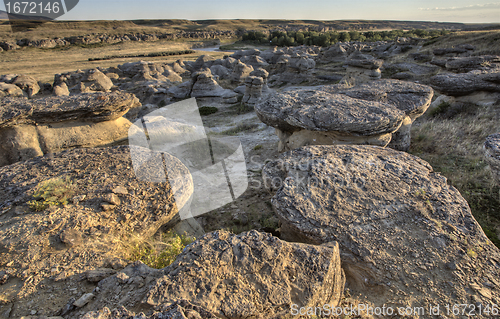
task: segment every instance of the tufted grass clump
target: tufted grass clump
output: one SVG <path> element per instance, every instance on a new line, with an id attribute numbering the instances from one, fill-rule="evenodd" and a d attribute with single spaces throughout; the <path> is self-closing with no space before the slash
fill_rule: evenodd
<path id="1" fill-rule="evenodd" d="M 75 192 L 75 188 L 69 176 L 64 177 L 66 178 L 60 177 L 53 178 L 39 183 L 36 188 L 34 195 L 33 193 L 34 200 L 27 202 L 30 208 L 35 211 L 42 211 L 51 206 L 64 205 L 68 204 L 68 200 L 73 196 Z"/>
<path id="2" fill-rule="evenodd" d="M 161 234 L 156 238 L 149 240 L 140 240 L 139 238 L 135 238 L 129 245 L 128 254 L 127 258 L 133 261 L 140 261 L 152 268 L 161 269 L 170 265 L 184 249 L 188 245 L 195 241 L 195 238 L 184 235 L 180 235 L 170 230 L 169 232 Z"/>
<path id="3" fill-rule="evenodd" d="M 205 115 L 209 115 L 217 112 L 218 111 L 217 107 L 212 107 L 204 106 L 199 108 L 200 115 L 205 116 Z"/>

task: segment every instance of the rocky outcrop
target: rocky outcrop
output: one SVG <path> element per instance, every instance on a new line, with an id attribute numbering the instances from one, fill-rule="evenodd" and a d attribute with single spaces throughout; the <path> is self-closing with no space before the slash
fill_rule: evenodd
<path id="1" fill-rule="evenodd" d="M 383 64 L 383 60 L 376 59 L 370 55 L 364 54 L 358 51 L 356 51 L 350 55 L 346 61 L 345 65 L 347 66 L 346 75 L 345 79 L 349 82 L 353 82 L 357 84 L 364 83 L 370 81 L 376 80 L 381 78 L 381 73 L 380 68 Z"/>
<path id="2" fill-rule="evenodd" d="M 147 182 L 145 177 L 135 175 L 131 158 L 131 149 L 127 145 L 109 148 L 75 149 L 49 156 L 40 157 L 0 168 L 0 200 L 2 211 L 0 218 L 0 247 L 2 255 L 1 270 L 7 269 L 15 282 L 22 281 L 22 285 L 0 285 L 0 292 L 7 301 L 16 301 L 16 307 L 11 312 L 11 316 L 20 317 L 29 313 L 33 291 L 37 290 L 37 299 L 45 314 L 62 313 L 68 299 L 73 296 L 69 309 L 80 299 L 80 307 L 91 300 L 88 294 L 98 295 L 95 290 L 92 294 L 82 280 L 97 282 L 115 273 L 126 265 L 123 254 L 135 238 L 149 238 L 162 226 L 177 218 L 178 211 L 189 199 L 193 190 L 191 175 L 185 166 L 174 157 L 164 154 L 166 169 L 180 174 L 175 184 Z M 66 201 L 65 205 L 54 205 L 38 212 L 32 211 L 30 201 L 36 201 L 41 204 L 42 199 L 32 196 L 46 182 L 58 183 L 59 194 Z M 73 313 L 71 318 L 78 317 Z"/>
<path id="3" fill-rule="evenodd" d="M 475 47 L 469 44 L 461 44 L 463 45 L 459 45 L 448 48 L 437 48 L 433 49 L 433 54 L 437 56 L 458 56 L 456 55 L 465 56 L 470 55 L 475 48 Z"/>
<path id="4" fill-rule="evenodd" d="M 71 72 L 60 74 L 56 74 L 54 80 L 53 88 L 58 87 L 63 88 L 63 82 L 71 92 L 76 93 L 101 92 L 109 92 L 112 87 L 113 87 L 113 83 L 110 78 L 97 69 L 88 69 L 90 70 L 83 71 L 79 70 L 75 72 Z M 56 94 L 55 89 L 54 90 L 54 94 Z"/>
<path id="5" fill-rule="evenodd" d="M 0 82 L 0 97 L 19 97 L 24 95 L 24 92 L 17 86 L 13 84 L 9 84 L 4 82 Z"/>
<path id="6" fill-rule="evenodd" d="M 496 68 L 500 68 L 500 56 L 484 55 L 482 56 L 460 57 L 452 58 L 448 59 L 445 64 L 445 68 L 450 71 L 458 73 L 464 73 L 469 72 L 475 70 L 487 70 Z"/>
<path id="7" fill-rule="evenodd" d="M 22 74 L 21 75 L 15 74 L 8 74 L 0 76 L 0 97 L 11 96 L 20 96 L 25 95 L 30 98 L 37 94 L 41 89 L 37 81 L 34 77 Z M 17 86 L 20 90 L 16 89 Z"/>
<path id="8" fill-rule="evenodd" d="M 262 96 L 262 91 L 264 83 L 264 80 L 260 77 L 254 76 L 250 76 L 245 79 L 246 90 L 242 100 L 242 101 L 245 105 L 252 106 L 254 106 L 259 101 Z"/>
<path id="9" fill-rule="evenodd" d="M 343 290 L 344 279 L 338 255 L 338 246 L 334 243 L 328 246 L 316 246 L 285 242 L 269 234 L 252 231 L 236 235 L 223 231 L 218 231 L 206 235 L 188 247 L 173 264 L 164 269 L 165 275 L 156 282 L 147 295 L 147 304 L 157 306 L 176 300 L 183 299 L 207 309 L 221 318 L 250 318 L 255 317 L 280 318 L 290 313 L 291 304 L 296 304 L 300 307 L 314 307 L 329 304 L 334 307 L 339 303 Z"/>
<path id="10" fill-rule="evenodd" d="M 24 91 L 28 96 L 30 98 L 37 94 L 40 90 L 40 87 L 37 80 L 34 77 L 26 75 L 19 75 L 13 80 L 12 84 L 16 85 Z"/>
<path id="11" fill-rule="evenodd" d="M 241 58 L 240 61 L 248 66 L 254 67 L 253 68 L 253 69 L 262 68 L 266 69 L 269 65 L 264 59 L 257 55 L 250 55 Z"/>
<path id="12" fill-rule="evenodd" d="M 446 95 L 457 96 L 467 95 L 477 91 L 500 92 L 500 68 L 496 68 L 489 70 L 479 70 L 458 74 L 439 74 L 431 78 L 430 82 L 433 87 Z"/>
<path id="13" fill-rule="evenodd" d="M 275 127 L 280 140 L 279 147 L 280 151 L 292 149 L 306 145 L 345 144 L 369 144 L 383 146 L 388 145 L 394 133 L 400 132 L 394 136 L 395 140 L 393 147 L 404 148 L 409 147 L 409 126 L 414 119 L 424 113 L 431 101 L 433 92 L 429 87 L 412 83 L 393 80 L 381 80 L 351 88 L 341 85 L 335 85 L 315 87 L 308 89 L 293 89 L 271 96 L 266 100 L 256 105 L 255 109 L 258 116 L 265 124 Z M 405 124 L 403 131 L 398 131 L 403 124 Z"/>
<path id="14" fill-rule="evenodd" d="M 269 163 L 263 168 L 263 178 L 268 188 L 276 193 L 271 202 L 281 222 L 281 235 L 286 240 L 317 244 L 334 241 L 339 243 L 342 263 L 346 276 L 346 285 L 354 295 L 371 303 L 376 307 L 428 307 L 436 304 L 436 300 L 444 304 L 493 304 L 500 296 L 497 288 L 500 271 L 500 251 L 488 239 L 472 215 L 468 204 L 455 188 L 447 184 L 446 178 L 433 171 L 429 164 L 417 157 L 390 149 L 373 146 L 359 146 L 340 145 L 336 146 L 311 146 L 298 149 L 283 154 L 280 159 Z"/>
<path id="15" fill-rule="evenodd" d="M 51 97 L 29 100 L 21 98 L 5 98 L 0 101 L 0 135 L 4 141 L 9 141 L 1 145 L 0 165 L 6 165 L 34 157 L 56 152 L 75 147 L 92 147 L 108 145 L 126 138 L 130 122 L 121 116 L 128 112 L 131 108 L 135 108 L 140 104 L 133 94 L 121 93 L 96 93 L 57 97 Z"/>
<path id="16" fill-rule="evenodd" d="M 125 75 L 131 78 L 136 81 L 159 81 L 182 82 L 182 77 L 175 71 L 173 66 L 165 63 L 153 62 L 140 61 L 138 62 L 131 62 L 118 65 L 118 69 Z M 177 68 L 183 75 L 187 71 L 181 67 L 181 69 Z M 175 66 L 175 63 L 171 64 Z M 176 62 L 180 66 L 180 65 Z"/>
<path id="17" fill-rule="evenodd" d="M 254 70 L 252 66 L 248 66 L 240 61 L 238 61 L 234 66 L 233 71 L 231 75 L 231 81 L 238 83 L 240 83 L 244 81 L 246 77 L 248 77 L 253 70 Z"/>
<path id="18" fill-rule="evenodd" d="M 320 52 L 317 57 L 317 61 L 325 64 L 330 63 L 343 62 L 345 61 L 347 57 L 347 53 L 342 44 L 338 43 L 336 44 L 331 46 L 320 51 Z"/>
<path id="19" fill-rule="evenodd" d="M 500 133 L 496 133 L 488 136 L 483 146 L 486 161 L 489 165 L 493 176 L 499 185 L 500 183 Z"/>
<path id="20" fill-rule="evenodd" d="M 231 90 L 225 89 L 220 86 L 213 78 L 210 69 L 206 69 L 194 73 L 192 77 L 192 86 L 190 96 L 195 97 L 203 101 L 211 103 L 213 102 L 232 103 L 237 103 L 237 94 Z"/>

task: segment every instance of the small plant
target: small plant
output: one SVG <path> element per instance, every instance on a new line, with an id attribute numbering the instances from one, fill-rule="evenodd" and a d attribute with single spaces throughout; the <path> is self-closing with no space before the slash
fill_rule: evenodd
<path id="1" fill-rule="evenodd" d="M 263 148 L 263 146 L 259 144 L 257 145 L 252 149 L 255 150 L 259 150 Z"/>
<path id="2" fill-rule="evenodd" d="M 449 109 L 450 105 L 451 104 L 447 102 L 443 102 L 429 112 L 429 115 L 433 117 L 444 113 Z"/>
<path id="3" fill-rule="evenodd" d="M 168 232 L 160 235 L 156 240 L 146 241 L 135 240 L 131 245 L 128 259 L 135 261 L 140 261 L 152 268 L 159 269 L 166 267 L 172 263 L 188 244 L 194 242 L 195 238 L 190 237 L 183 235 L 179 235 L 172 231 Z"/>
<path id="4" fill-rule="evenodd" d="M 29 201 L 28 204 L 31 209 L 35 211 L 42 211 L 50 206 L 55 205 L 66 205 L 69 199 L 74 195 L 75 189 L 73 184 L 69 176 L 67 176 L 64 178 L 60 177 L 54 178 L 41 182 L 37 185 L 36 190 L 33 196 L 36 200 Z"/>
<path id="5" fill-rule="evenodd" d="M 218 111 L 217 107 L 210 107 L 204 106 L 199 108 L 200 115 L 205 116 L 205 115 L 209 115 L 217 112 Z"/>
<path id="6" fill-rule="evenodd" d="M 477 254 L 474 250 L 470 249 L 467 250 L 467 255 L 472 258 L 474 258 L 478 255 Z"/>

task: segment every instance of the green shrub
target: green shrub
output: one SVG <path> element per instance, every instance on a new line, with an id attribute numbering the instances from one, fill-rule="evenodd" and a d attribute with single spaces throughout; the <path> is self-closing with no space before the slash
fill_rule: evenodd
<path id="1" fill-rule="evenodd" d="M 30 208 L 35 211 L 42 211 L 50 206 L 55 205 L 66 205 L 69 199 L 73 196 L 75 192 L 75 188 L 69 176 L 67 176 L 64 178 L 60 177 L 54 178 L 41 182 L 37 185 L 36 190 L 33 196 L 35 200 L 27 202 Z"/>
<path id="2" fill-rule="evenodd" d="M 256 150 L 259 150 L 263 148 L 263 146 L 259 144 L 257 145 L 252 149 Z"/>
<path id="3" fill-rule="evenodd" d="M 445 113 L 449 108 L 450 107 L 450 103 L 446 102 L 442 102 L 436 107 L 430 111 L 429 115 L 433 117 L 437 116 L 437 115 Z"/>
<path id="4" fill-rule="evenodd" d="M 218 111 L 217 107 L 210 107 L 204 106 L 199 108 L 200 115 L 205 116 L 205 115 L 209 115 L 217 112 Z"/>
<path id="5" fill-rule="evenodd" d="M 131 245 L 128 258 L 133 261 L 140 261 L 152 268 L 159 269 L 166 267 L 172 263 L 183 250 L 188 245 L 195 241 L 195 238 L 190 237 L 183 235 L 179 235 L 172 231 L 160 235 L 156 240 L 146 241 L 135 240 Z"/>

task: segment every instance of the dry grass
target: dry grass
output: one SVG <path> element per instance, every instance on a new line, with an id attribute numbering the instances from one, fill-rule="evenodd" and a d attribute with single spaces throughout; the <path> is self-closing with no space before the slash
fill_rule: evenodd
<path id="1" fill-rule="evenodd" d="M 483 144 L 487 136 L 494 133 L 500 132 L 500 105 L 486 107 L 482 106 L 469 105 L 468 109 L 462 109 L 460 113 L 439 113 L 431 117 L 423 117 L 417 120 L 412 129 L 412 144 L 410 152 L 429 162 L 436 171 L 447 177 L 450 184 L 456 187 L 468 202 L 473 214 L 490 238 L 500 247 L 500 241 L 498 237 L 500 233 L 500 194 L 498 185 L 491 175 L 489 167 L 484 161 L 483 150 Z"/>

